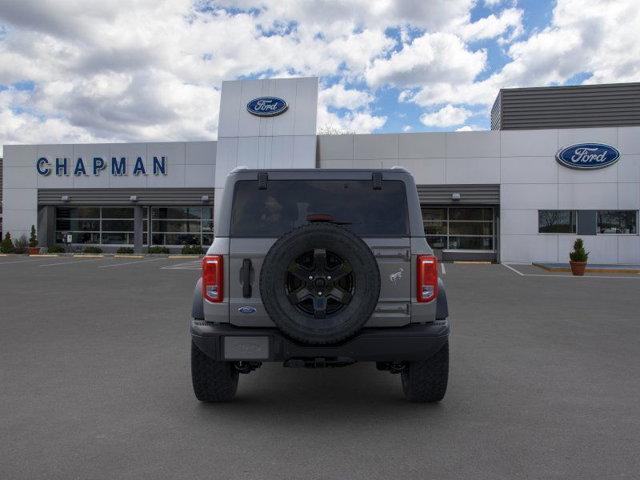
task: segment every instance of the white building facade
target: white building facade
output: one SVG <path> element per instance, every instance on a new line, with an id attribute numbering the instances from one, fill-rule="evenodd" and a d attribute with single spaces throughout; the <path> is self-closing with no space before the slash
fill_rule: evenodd
<path id="1" fill-rule="evenodd" d="M 501 130 L 474 132 L 419 133 L 352 135 L 316 135 L 318 81 L 314 78 L 248 80 L 223 82 L 218 142 L 50 145 L 8 145 L 4 146 L 2 229 L 14 238 L 28 234 L 32 224 L 37 227 L 40 243 L 45 247 L 68 239 L 78 248 L 85 244 L 97 244 L 107 250 L 129 245 L 141 251 L 154 244 L 176 249 L 186 243 L 210 243 L 215 199 L 220 197 L 226 174 L 238 165 L 253 168 L 358 168 L 375 169 L 401 166 L 413 173 L 420 193 L 426 234 L 431 245 L 446 259 L 487 259 L 511 263 L 566 262 L 575 237 L 583 238 L 593 263 L 640 264 L 640 238 L 638 234 L 638 211 L 640 207 L 640 126 Z M 558 162 L 558 153 L 568 147 L 595 145 L 618 154 L 596 169 L 577 169 Z M 284 102 L 284 110 L 276 116 L 266 116 L 249 111 L 248 104 L 261 97 Z"/>

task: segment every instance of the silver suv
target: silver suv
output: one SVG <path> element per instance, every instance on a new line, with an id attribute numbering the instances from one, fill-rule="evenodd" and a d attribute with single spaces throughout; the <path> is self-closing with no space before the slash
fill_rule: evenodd
<path id="1" fill-rule="evenodd" d="M 448 309 L 444 286 L 438 276 L 437 260 L 426 241 L 418 196 L 413 178 L 405 169 L 395 168 L 387 170 L 235 170 L 228 176 L 215 225 L 215 239 L 202 262 L 202 276 L 195 287 L 191 326 L 191 357 L 193 389 L 200 401 L 229 401 L 236 395 L 239 373 L 248 373 L 266 362 L 282 362 L 285 367 L 324 367 L 345 366 L 360 361 L 376 362 L 378 369 L 401 374 L 403 391 L 411 402 L 436 402 L 444 398 L 448 377 Z"/>

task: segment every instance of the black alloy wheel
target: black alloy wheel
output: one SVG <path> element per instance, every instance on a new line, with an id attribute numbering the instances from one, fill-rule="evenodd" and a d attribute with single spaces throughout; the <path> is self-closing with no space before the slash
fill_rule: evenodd
<path id="1" fill-rule="evenodd" d="M 306 252 L 291 262 L 287 270 L 286 288 L 289 301 L 303 313 L 320 319 L 338 312 L 351 302 L 355 287 L 353 270 L 349 262 L 336 254 L 323 248 L 317 248 L 312 251 Z"/>

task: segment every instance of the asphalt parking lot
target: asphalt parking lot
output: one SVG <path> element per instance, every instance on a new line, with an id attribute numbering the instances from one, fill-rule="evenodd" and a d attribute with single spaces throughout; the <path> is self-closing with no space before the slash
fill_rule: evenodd
<path id="1" fill-rule="evenodd" d="M 513 266 L 521 275 L 501 265 L 446 265 L 445 279 L 453 324 L 450 385 L 445 401 L 437 405 L 416 405 L 404 401 L 399 378 L 365 364 L 340 369 L 300 370 L 268 365 L 242 378 L 235 403 L 206 405 L 196 402 L 190 385 L 188 317 L 198 262 L 163 258 L 127 259 L 101 258 L 32 258 L 0 257 L 0 479 L 121 479 L 162 478 L 279 479 L 468 478 L 472 479 L 561 478 L 637 478 L 640 461 L 640 275 L 578 278 L 547 274 L 532 267 Z"/>

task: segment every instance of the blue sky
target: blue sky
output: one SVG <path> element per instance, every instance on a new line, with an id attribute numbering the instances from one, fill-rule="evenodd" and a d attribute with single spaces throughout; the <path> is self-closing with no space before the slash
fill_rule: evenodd
<path id="1" fill-rule="evenodd" d="M 293 76 L 319 76 L 318 128 L 320 132 L 400 132 L 474 130 L 489 129 L 489 110 L 500 88 L 527 86 L 640 81 L 640 43 L 636 40 L 640 25 L 640 15 L 635 0 L 403 0 L 379 2 L 364 0 L 134 0 L 124 8 L 119 2 L 53 1 L 23 0 L 0 4 L 0 139 L 2 144 L 61 142 L 190 140 L 216 139 L 221 81 L 230 79 Z"/>

